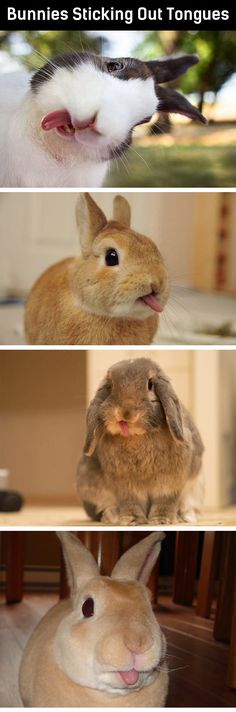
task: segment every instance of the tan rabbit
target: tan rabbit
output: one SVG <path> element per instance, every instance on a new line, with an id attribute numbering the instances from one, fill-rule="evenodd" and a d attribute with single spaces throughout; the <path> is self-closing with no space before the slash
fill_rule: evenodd
<path id="1" fill-rule="evenodd" d="M 70 599 L 59 603 L 46 614 L 33 633 L 24 652 L 20 670 L 20 694 L 26 707 L 164 707 L 168 686 L 168 672 L 165 660 L 166 641 L 152 610 L 149 593 L 145 586 L 160 552 L 163 533 L 155 532 L 142 540 L 126 552 L 115 566 L 110 577 L 100 576 L 97 565 L 93 557 L 75 536 L 69 533 L 60 533 L 71 593 Z"/>
<path id="2" fill-rule="evenodd" d="M 80 238 L 82 256 L 77 258 L 69 258 L 49 268 L 37 281 L 31 291 L 26 305 L 25 322 L 26 337 L 30 344 L 102 344 L 147 344 L 152 341 L 158 326 L 158 315 L 162 312 L 168 297 L 169 288 L 167 272 L 161 254 L 153 241 L 130 229 L 130 206 L 122 196 L 116 196 L 114 200 L 114 219 L 109 221 L 88 193 L 79 195 L 76 212 Z"/>
<path id="3" fill-rule="evenodd" d="M 79 495 L 89 516 L 107 523 L 127 525 L 138 524 L 169 524 L 178 519 L 194 522 L 202 506 L 202 488 L 199 484 L 203 447 L 200 435 L 190 414 L 181 403 L 174 391 L 168 378 L 156 363 L 147 358 L 138 358 L 119 362 L 110 368 L 89 407 L 87 415 L 87 434 L 84 450 L 84 454 L 79 463 L 77 477 L 77 484 Z"/>

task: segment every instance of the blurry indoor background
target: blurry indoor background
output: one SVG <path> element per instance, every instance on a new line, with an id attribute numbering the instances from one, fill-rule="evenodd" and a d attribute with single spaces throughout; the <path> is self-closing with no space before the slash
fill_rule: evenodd
<path id="1" fill-rule="evenodd" d="M 236 365 L 235 352 L 230 350 L 143 350 L 110 350 L 46 350 L 4 350 L 0 351 L 0 487 L 1 483 L 1 472 L 9 471 L 7 486 L 18 491 L 24 496 L 27 507 L 17 514 L 0 514 L 0 525 L 23 524 L 40 524 L 55 525 L 85 522 L 85 516 L 79 504 L 75 483 L 77 462 L 82 453 L 86 427 L 86 409 L 108 367 L 120 359 L 145 355 L 154 359 L 168 374 L 179 397 L 191 412 L 199 428 L 205 447 L 203 470 L 205 478 L 205 509 L 200 521 L 205 524 L 218 523 L 236 523 L 236 454 L 235 450 L 236 410 Z M 4 487 L 7 480 L 3 478 Z"/>
<path id="2" fill-rule="evenodd" d="M 132 227 L 148 236 L 156 242 L 165 260 L 171 279 L 171 295 L 160 320 L 160 328 L 155 341 L 159 344 L 177 343 L 196 344 L 236 344 L 236 197 L 234 193 L 172 192 L 155 193 L 151 191 L 123 193 L 130 202 L 132 210 Z M 75 218 L 76 193 L 13 193 L 3 192 L 0 196 L 0 344 L 24 344 L 23 315 L 23 302 L 37 277 L 49 266 L 66 257 L 79 254 L 79 241 Z M 107 216 L 111 218 L 114 192 L 97 192 L 91 194 Z"/>

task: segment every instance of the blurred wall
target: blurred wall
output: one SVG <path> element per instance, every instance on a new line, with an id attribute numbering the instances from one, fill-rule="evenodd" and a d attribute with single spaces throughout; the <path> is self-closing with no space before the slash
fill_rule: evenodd
<path id="1" fill-rule="evenodd" d="M 86 360 L 84 351 L 0 351 L 0 466 L 10 469 L 10 486 L 19 490 L 28 500 L 33 501 L 61 503 L 76 503 L 75 486 L 75 477 L 77 461 L 82 452 L 85 430 L 85 416 Z"/>
<path id="2" fill-rule="evenodd" d="M 8 289 L 27 291 L 42 271 L 55 262 L 68 256 L 79 254 L 79 244 L 75 218 L 76 193 L 2 193 L 0 197 L 0 252 L 1 256 L 0 269 L 0 291 Z M 132 212 L 132 228 L 145 234 L 156 242 L 164 257 L 169 270 L 172 284 L 192 285 L 193 276 L 193 261 L 195 257 L 196 227 L 196 215 L 198 211 L 198 193 L 137 192 L 122 193 L 130 201 Z M 99 192 L 91 193 L 109 219 L 112 215 L 112 206 L 114 191 Z"/>

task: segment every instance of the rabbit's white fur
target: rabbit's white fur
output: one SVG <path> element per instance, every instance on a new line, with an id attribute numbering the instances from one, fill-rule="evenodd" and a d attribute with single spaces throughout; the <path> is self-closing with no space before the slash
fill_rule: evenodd
<path id="1" fill-rule="evenodd" d="M 92 63 L 86 62 L 70 69 L 58 67 L 54 75 L 40 86 L 35 95 L 30 89 L 25 92 L 27 83 L 25 74 L 21 91 L 19 87 L 19 74 L 15 73 L 12 81 L 9 74 L 0 78 L 1 111 L 2 115 L 0 143 L 1 156 L 0 171 L 0 185 L 8 187 L 38 187 L 42 186 L 73 187 L 101 186 L 109 164 L 110 152 L 124 142 L 134 125 L 144 118 L 144 107 L 147 115 L 153 115 L 158 104 L 153 77 L 123 81 L 112 75 L 103 72 Z M 46 133 L 40 130 L 41 119 L 45 113 L 66 108 L 74 119 L 82 121 L 97 114 L 97 128 L 101 135 L 90 133 L 79 132 L 72 142 L 57 136 L 54 132 Z M 12 96 L 12 104 L 8 99 Z"/>
<path id="2" fill-rule="evenodd" d="M 165 703 L 168 685 L 168 674 L 165 660 L 166 650 L 166 640 L 152 611 L 149 594 L 145 586 L 160 552 L 163 533 L 156 532 L 143 539 L 124 554 L 115 566 L 110 577 L 99 576 L 98 566 L 92 556 L 75 536 L 67 533 L 60 534 L 71 592 L 71 599 L 58 604 L 49 611 L 39 624 L 27 644 L 20 670 L 20 689 L 23 702 L 26 706 L 41 707 L 75 706 L 80 707 L 147 707 L 155 706 L 162 707 Z M 83 605 L 88 598 L 94 601 L 94 610 L 90 617 L 84 616 Z"/>

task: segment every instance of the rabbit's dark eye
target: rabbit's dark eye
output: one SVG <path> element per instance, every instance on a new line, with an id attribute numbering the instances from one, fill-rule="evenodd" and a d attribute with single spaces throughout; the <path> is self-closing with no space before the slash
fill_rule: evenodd
<path id="1" fill-rule="evenodd" d="M 115 266 L 119 264 L 119 257 L 117 251 L 114 249 L 108 249 L 105 256 L 105 261 L 107 266 Z"/>
<path id="2" fill-rule="evenodd" d="M 148 390 L 151 390 L 149 391 L 153 390 L 154 386 L 154 382 L 152 378 L 149 378 L 148 381 Z"/>
<path id="3" fill-rule="evenodd" d="M 124 66 L 122 62 L 116 61 L 111 61 L 107 63 L 107 71 L 111 73 L 116 72 L 123 69 Z"/>
<path id="4" fill-rule="evenodd" d="M 87 618 L 92 617 L 94 614 L 94 602 L 93 598 L 87 598 L 82 605 L 82 612 L 84 617 Z"/>

